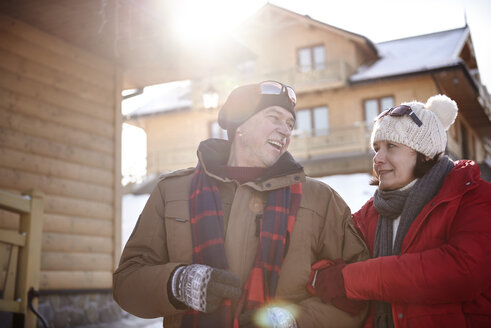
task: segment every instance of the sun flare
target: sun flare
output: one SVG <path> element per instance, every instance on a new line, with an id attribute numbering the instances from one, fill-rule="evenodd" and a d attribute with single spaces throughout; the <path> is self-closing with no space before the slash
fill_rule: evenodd
<path id="1" fill-rule="evenodd" d="M 175 34 L 181 41 L 191 43 L 210 43 L 228 34 L 250 15 L 266 2 L 261 0 L 183 0 L 176 4 L 173 26 L 174 24 Z"/>

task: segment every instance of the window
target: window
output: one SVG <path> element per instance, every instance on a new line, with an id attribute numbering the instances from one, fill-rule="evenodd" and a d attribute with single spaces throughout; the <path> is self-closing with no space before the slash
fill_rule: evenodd
<path id="1" fill-rule="evenodd" d="M 324 46 L 317 46 L 313 48 L 314 70 L 318 70 L 325 69 L 326 65 L 325 66 L 326 61 L 325 54 L 325 50 Z"/>
<path id="2" fill-rule="evenodd" d="M 309 109 L 306 110 L 304 109 L 302 110 L 297 111 L 296 116 L 296 128 L 298 132 L 301 136 L 310 136 L 312 131 L 311 114 Z"/>
<path id="3" fill-rule="evenodd" d="M 326 65 L 325 51 L 325 47 L 323 45 L 319 45 L 319 46 L 300 48 L 297 53 L 298 57 L 298 64 L 300 72 L 308 72 L 314 70 L 320 70 L 325 69 Z"/>
<path id="4" fill-rule="evenodd" d="M 329 131 L 329 125 L 328 108 L 326 107 L 318 107 L 313 109 L 314 119 L 314 133 L 316 136 L 327 135 Z"/>
<path id="5" fill-rule="evenodd" d="M 227 140 L 227 131 L 221 128 L 218 123 L 219 122 L 215 121 L 210 123 L 210 137 L 213 138 L 223 139 Z"/>
<path id="6" fill-rule="evenodd" d="M 384 97 L 382 98 L 368 99 L 364 101 L 364 108 L 365 120 L 368 124 L 372 124 L 375 118 L 384 110 L 390 108 L 394 106 L 394 97 Z"/>
<path id="7" fill-rule="evenodd" d="M 393 97 L 384 97 L 383 99 L 382 97 L 380 101 L 381 105 L 381 111 L 388 109 L 394 106 L 394 101 Z"/>
<path id="8" fill-rule="evenodd" d="M 327 135 L 329 132 L 329 120 L 328 109 L 325 105 L 320 107 L 316 107 L 312 109 L 304 109 L 297 111 L 296 116 L 296 127 L 297 133 L 301 136 L 318 136 Z"/>

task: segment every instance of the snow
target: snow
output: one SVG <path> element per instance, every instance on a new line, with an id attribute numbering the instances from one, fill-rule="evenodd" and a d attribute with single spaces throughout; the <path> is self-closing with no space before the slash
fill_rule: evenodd
<path id="1" fill-rule="evenodd" d="M 360 67 L 357 72 L 349 79 L 354 82 L 390 76 L 417 72 L 455 65 L 461 61 L 458 55 L 469 32 L 468 28 L 461 28 L 452 30 L 385 42 L 376 44 L 380 59 L 369 67 Z"/>
<path id="2" fill-rule="evenodd" d="M 191 93 L 191 81 L 185 80 L 154 85 L 145 87 L 142 94 L 125 100 L 122 103 L 122 113 L 128 117 L 135 117 L 156 114 L 164 111 L 175 110 L 186 108 L 191 108 L 192 104 Z"/>
<path id="3" fill-rule="evenodd" d="M 376 187 L 368 185 L 370 177 L 368 174 L 351 174 L 347 175 L 338 175 L 319 178 L 317 179 L 331 186 L 346 202 L 352 211 L 353 212 L 357 211 L 373 194 L 376 188 Z M 136 195 L 128 194 L 123 196 L 122 203 L 122 244 L 124 247 L 149 196 L 149 194 Z"/>
<path id="4" fill-rule="evenodd" d="M 371 176 L 367 174 L 360 174 L 337 175 L 319 178 L 317 179 L 327 184 L 332 188 L 343 198 L 350 208 L 353 213 L 359 210 L 363 204 L 365 204 L 374 193 L 376 189 L 375 185 L 370 187 L 369 183 Z"/>
<path id="5" fill-rule="evenodd" d="M 124 246 L 132 232 L 140 214 L 142 211 L 147 200 L 148 200 L 149 194 L 135 195 L 131 194 L 127 194 L 122 196 L 122 245 Z"/>

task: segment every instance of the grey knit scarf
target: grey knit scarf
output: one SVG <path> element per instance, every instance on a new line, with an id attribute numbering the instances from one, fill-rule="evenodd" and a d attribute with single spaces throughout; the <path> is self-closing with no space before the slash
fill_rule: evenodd
<path id="1" fill-rule="evenodd" d="M 400 255 L 402 242 L 411 225 L 414 220 L 424 207 L 437 193 L 441 187 L 446 176 L 454 166 L 453 162 L 446 156 L 443 156 L 424 176 L 418 179 L 412 188 L 402 190 L 386 191 L 376 190 L 374 197 L 373 203 L 379 214 L 379 218 L 376 231 L 374 246 L 374 257 L 388 256 L 393 255 Z M 394 327 L 393 321 L 391 304 L 385 302 L 377 301 L 375 305 L 375 327 L 380 328 Z M 393 221 L 399 217 L 400 215 L 400 221 L 395 238 L 394 245 L 392 245 L 393 237 Z"/>

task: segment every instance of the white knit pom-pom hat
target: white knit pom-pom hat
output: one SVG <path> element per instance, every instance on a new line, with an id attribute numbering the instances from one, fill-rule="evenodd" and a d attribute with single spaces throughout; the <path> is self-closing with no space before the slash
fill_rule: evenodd
<path id="1" fill-rule="evenodd" d="M 402 105 L 410 106 L 413 111 L 423 124 L 419 127 L 409 115 L 399 116 L 394 116 L 386 115 L 376 121 L 373 128 L 371 138 L 371 146 L 376 141 L 385 140 L 403 144 L 433 159 L 436 154 L 444 152 L 447 142 L 447 138 L 446 131 L 454 122 L 457 116 L 458 108 L 456 102 L 444 95 L 434 95 L 425 104 L 415 101 L 403 103 Z"/>

